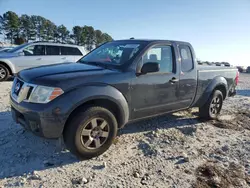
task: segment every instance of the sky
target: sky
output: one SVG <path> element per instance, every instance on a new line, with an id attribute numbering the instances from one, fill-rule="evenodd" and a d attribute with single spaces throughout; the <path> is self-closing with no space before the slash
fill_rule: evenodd
<path id="1" fill-rule="evenodd" d="M 232 64 L 250 66 L 250 0 L 209 0 L 207 1 L 201 0 L 107 0 L 15 0 L 0 0 L 0 15 L 10 10 L 15 12 L 19 15 L 23 14 L 34 15 L 39 15 L 51 20 L 57 25 L 64 24 L 70 31 L 74 25 L 84 26 L 85 25 L 90 25 L 111 35 L 114 39 L 141 38 L 159 39 L 178 40 L 190 42 L 193 46 L 196 52 L 196 57 L 203 61 L 226 61 Z"/>

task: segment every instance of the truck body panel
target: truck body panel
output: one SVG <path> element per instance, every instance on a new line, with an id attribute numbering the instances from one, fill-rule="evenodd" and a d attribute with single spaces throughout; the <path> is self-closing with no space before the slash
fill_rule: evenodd
<path id="1" fill-rule="evenodd" d="M 59 131 L 54 134 L 48 134 L 49 130 L 46 130 L 43 136 L 55 138 L 61 134 L 68 119 L 74 110 L 87 103 L 94 100 L 106 100 L 114 103 L 117 107 L 117 111 L 120 127 L 123 127 L 127 122 L 139 119 L 189 108 L 190 107 L 200 107 L 206 102 L 216 88 L 222 89 L 226 97 L 235 90 L 236 85 L 235 81 L 237 74 L 237 69 L 229 67 L 201 66 L 197 64 L 194 50 L 191 44 L 185 42 L 158 40 L 120 40 L 112 43 L 124 43 L 129 44 L 125 48 L 130 48 L 136 44 L 141 45 L 134 57 L 122 65 L 100 64 L 86 62 L 70 63 L 61 64 L 29 69 L 19 72 L 16 79 L 29 84 L 61 88 L 64 92 L 62 95 L 47 104 L 30 104 L 26 101 L 18 102 L 14 99 L 12 91 L 11 98 L 11 104 L 14 110 L 21 114 L 25 121 L 30 122 L 26 112 L 31 112 L 36 114 L 38 127 L 43 130 L 42 119 L 42 115 L 46 114 L 50 119 L 51 126 L 51 119 L 57 120 L 59 116 L 54 114 L 55 109 L 60 109 L 61 124 L 56 123 Z M 165 48 L 159 53 L 169 53 L 171 56 L 172 68 L 170 72 L 166 72 L 162 71 L 143 74 L 141 72 L 145 55 L 150 52 L 148 51 L 158 46 Z M 183 64 L 189 61 L 191 65 L 190 70 L 186 70 Z M 157 54 L 152 53 L 149 58 L 154 58 Z M 191 54 L 184 54 L 189 50 Z M 182 56 L 188 57 L 186 61 Z M 16 87 L 14 82 L 12 89 Z M 19 118 L 15 118 L 17 122 Z"/>

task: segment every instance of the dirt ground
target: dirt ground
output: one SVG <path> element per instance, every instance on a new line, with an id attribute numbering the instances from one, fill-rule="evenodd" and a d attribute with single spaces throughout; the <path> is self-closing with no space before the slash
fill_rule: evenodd
<path id="1" fill-rule="evenodd" d="M 241 74 L 238 89 L 236 96 L 225 100 L 221 115 L 217 120 L 205 122 L 197 118 L 197 109 L 193 109 L 142 121 L 127 125 L 124 129 L 119 131 L 119 135 L 114 143 L 106 153 L 94 159 L 83 161 L 78 160 L 66 150 L 61 150 L 59 141 L 40 138 L 25 130 L 19 125 L 14 123 L 11 117 L 9 102 L 9 94 L 12 82 L 0 82 L 0 187 L 46 187 L 50 188 L 55 187 L 140 187 L 162 187 L 183 188 L 194 187 L 198 188 L 215 187 L 229 188 L 234 187 L 250 187 L 250 74 Z"/>

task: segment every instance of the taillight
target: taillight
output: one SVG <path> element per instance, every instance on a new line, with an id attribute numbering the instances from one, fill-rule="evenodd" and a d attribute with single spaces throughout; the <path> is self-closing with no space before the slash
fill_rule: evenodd
<path id="1" fill-rule="evenodd" d="M 239 81 L 239 71 L 237 71 L 237 74 L 235 80 L 236 85 L 238 85 Z"/>

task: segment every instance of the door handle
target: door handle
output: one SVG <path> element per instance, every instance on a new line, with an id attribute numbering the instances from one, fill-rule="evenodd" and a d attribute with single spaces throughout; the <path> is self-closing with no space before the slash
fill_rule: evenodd
<path id="1" fill-rule="evenodd" d="M 43 58 L 38 58 L 35 60 L 41 60 Z"/>
<path id="2" fill-rule="evenodd" d="M 180 80 L 174 77 L 170 80 L 168 81 L 171 83 L 175 83 L 179 81 Z"/>
<path id="3" fill-rule="evenodd" d="M 64 58 L 60 58 L 62 59 L 66 59 L 66 57 L 62 57 Z"/>

